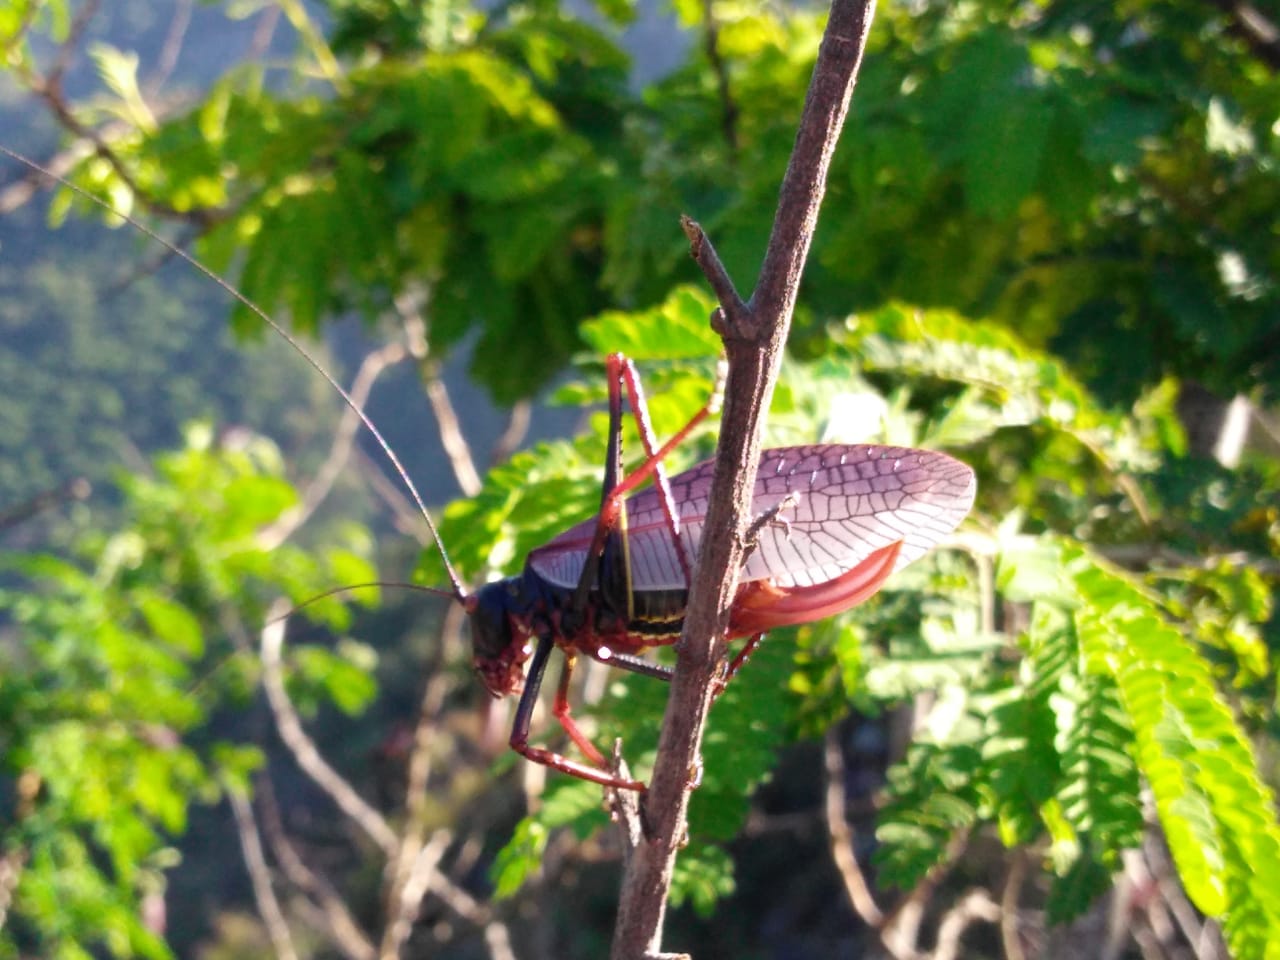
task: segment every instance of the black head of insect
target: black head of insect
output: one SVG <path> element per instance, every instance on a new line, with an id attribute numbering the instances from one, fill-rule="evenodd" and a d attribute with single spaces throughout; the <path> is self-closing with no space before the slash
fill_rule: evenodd
<path id="1" fill-rule="evenodd" d="M 520 693 L 524 683 L 524 665 L 533 651 L 533 632 L 527 622 L 532 605 L 522 577 L 513 577 L 489 583 L 462 601 L 469 615 L 473 648 L 473 665 L 489 693 L 497 698 Z"/>
<path id="2" fill-rule="evenodd" d="M 530 613 L 536 600 L 528 597 L 522 577 L 512 577 L 486 584 L 474 593 L 445 590 L 413 584 L 393 584 L 409 587 L 417 591 L 448 598 L 458 603 L 466 611 L 472 640 L 473 666 L 488 692 L 496 698 L 522 693 L 524 683 L 524 666 L 532 654 L 533 642 L 537 634 Z"/>

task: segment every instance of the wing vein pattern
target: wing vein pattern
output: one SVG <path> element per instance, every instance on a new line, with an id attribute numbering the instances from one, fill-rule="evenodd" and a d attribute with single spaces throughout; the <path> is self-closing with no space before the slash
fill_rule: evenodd
<path id="1" fill-rule="evenodd" d="M 770 449 L 763 452 L 753 496 L 753 514 L 760 515 L 795 493 L 797 505 L 781 511 L 779 523 L 764 526 L 742 572 L 742 583 L 767 579 L 781 587 L 803 587 L 828 582 L 849 571 L 874 551 L 896 541 L 903 541 L 895 572 L 920 557 L 958 526 L 972 504 L 977 487 L 972 469 L 942 453 L 872 445 L 817 445 Z M 678 558 L 663 519 L 657 491 L 652 486 L 629 498 L 626 505 L 634 590 L 679 590 L 686 587 Z M 551 584 L 572 588 L 578 582 L 594 528 L 594 518 L 573 527 L 529 555 L 528 566 Z M 712 461 L 707 461 L 670 480 L 682 526 L 681 536 L 690 557 L 698 556 L 712 477 Z"/>

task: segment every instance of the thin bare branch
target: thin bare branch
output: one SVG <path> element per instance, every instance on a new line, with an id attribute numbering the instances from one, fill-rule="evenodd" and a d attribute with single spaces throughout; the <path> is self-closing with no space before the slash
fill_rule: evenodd
<path id="1" fill-rule="evenodd" d="M 442 444 L 461 490 L 468 498 L 477 494 L 482 490 L 482 481 L 476 469 L 469 445 L 462 432 L 459 421 L 449 396 L 446 384 L 436 370 L 424 378 L 426 392 L 440 433 Z"/>
<path id="2" fill-rule="evenodd" d="M 264 686 L 280 737 L 300 767 L 377 846 L 388 857 L 394 857 L 398 848 L 398 838 L 381 814 L 371 806 L 323 759 L 315 744 L 305 732 L 284 687 L 281 664 L 281 653 L 289 604 L 282 600 L 274 602 L 268 613 L 268 623 L 261 632 L 261 659 Z"/>
<path id="3" fill-rule="evenodd" d="M 309 519 L 327 496 L 348 462 L 361 422 L 355 409 L 347 405 L 334 434 L 329 453 L 315 477 L 305 490 L 300 504 L 283 513 L 276 521 L 259 532 L 256 539 L 260 548 L 269 551 L 278 548 Z M 364 408 L 376 380 L 389 367 L 404 359 L 407 353 L 401 344 L 391 343 L 365 357 L 349 390 L 351 399 L 357 407 Z"/>
<path id="4" fill-rule="evenodd" d="M 277 0 L 275 6 L 280 9 L 296 32 L 303 47 L 310 53 L 319 72 L 339 94 L 351 94 L 351 83 L 328 43 L 322 30 L 316 25 L 306 4 L 299 0 Z"/>
<path id="5" fill-rule="evenodd" d="M 290 840 L 284 826 L 270 781 L 264 777 L 255 784 L 261 830 L 276 862 L 286 878 L 309 898 L 308 903 L 313 909 L 314 920 L 327 929 L 333 942 L 348 960 L 374 960 L 375 947 L 351 914 L 342 898 L 324 876 L 313 871 L 306 865 Z"/>
<path id="6" fill-rule="evenodd" d="M 411 820 L 419 821 L 427 808 L 427 787 L 431 769 L 431 755 L 437 721 L 443 709 L 446 697 L 457 686 L 449 670 L 437 669 L 430 672 L 420 704 L 409 761 L 405 798 L 406 811 Z M 450 604 L 446 609 L 440 632 L 441 649 L 438 663 L 454 662 L 462 639 L 461 630 L 466 618 L 465 608 L 459 604 Z"/>
<path id="7" fill-rule="evenodd" d="M 687 216 L 681 216 L 681 226 L 690 244 L 690 254 L 704 274 L 716 295 L 719 303 L 717 314 L 713 319 L 713 326 L 722 333 L 725 328 L 731 329 L 749 324 L 747 305 L 743 302 L 708 236 L 699 223 Z"/>
<path id="8" fill-rule="evenodd" d="M 180 210 L 143 190 L 123 160 L 112 148 L 109 141 L 109 127 L 96 129 L 82 122 L 62 93 L 59 77 L 45 78 L 20 65 L 15 71 L 24 85 L 47 104 L 56 121 L 67 131 L 90 145 L 88 152 L 103 159 L 136 198 L 151 210 L 173 219 L 192 223 L 201 229 L 209 229 L 219 218 L 219 214 L 209 209 L 196 208 Z"/>
<path id="9" fill-rule="evenodd" d="M 452 841 L 452 833 L 441 829 L 425 844 L 420 845 L 410 862 L 405 880 L 390 902 L 390 920 L 385 928 L 382 942 L 379 949 L 379 960 L 398 960 L 401 950 L 408 939 L 430 881 L 437 871 L 438 862 Z"/>
<path id="10" fill-rule="evenodd" d="M 180 0 L 174 11 L 154 69 L 146 80 L 145 89 L 148 95 L 152 95 L 159 91 L 168 81 L 177 65 L 192 18 L 194 7 L 194 0 Z"/>
<path id="11" fill-rule="evenodd" d="M 0 931 L 4 928 L 10 904 L 22 873 L 26 858 L 25 848 L 17 848 L 6 852 L 4 856 L 0 858 Z"/>
<path id="12" fill-rule="evenodd" d="M 423 547 L 431 546 L 434 542 L 426 522 L 399 485 L 388 478 L 379 464 L 357 448 L 355 455 L 356 463 L 375 494 L 391 511 L 395 528 L 401 534 L 412 538 Z"/>
<path id="13" fill-rule="evenodd" d="M 511 944 L 509 931 L 505 925 L 496 921 L 490 921 L 483 929 L 486 944 L 493 960 L 517 960 Z"/>
<path id="14" fill-rule="evenodd" d="M 426 291 L 416 291 L 397 296 L 395 305 L 406 333 L 408 349 L 417 363 L 440 435 L 441 442 L 460 488 L 466 496 L 474 496 L 479 493 L 482 485 L 470 448 L 462 432 L 459 421 L 436 363 L 430 358 L 426 334 L 426 324 L 423 312 L 427 295 Z"/>
<path id="15" fill-rule="evenodd" d="M 265 859 L 254 815 L 249 800 L 239 790 L 231 789 L 227 793 L 234 815 L 243 856 L 251 881 L 257 907 L 273 945 L 276 955 L 284 960 L 297 960 L 297 954 L 290 932 L 271 882 L 270 872 Z"/>
<path id="16" fill-rule="evenodd" d="M 507 426 L 495 443 L 490 453 L 489 460 L 490 465 L 504 462 L 517 450 L 527 437 L 531 421 L 532 404 L 527 400 L 520 400 L 513 405 L 509 413 Z"/>
<path id="17" fill-rule="evenodd" d="M 477 900 L 439 871 L 432 871 L 429 881 L 430 892 L 462 919 L 468 920 L 483 929 L 493 922 L 490 911 L 484 904 Z"/>
<path id="18" fill-rule="evenodd" d="M 961 830 L 952 836 L 942 858 L 930 868 L 923 879 L 898 903 L 887 914 L 882 931 L 882 940 L 895 956 L 904 958 L 917 956 L 920 928 L 926 909 L 938 887 L 968 847 L 969 830 Z"/>
<path id="19" fill-rule="evenodd" d="M 791 491 L 777 503 L 762 512 L 752 520 L 744 535 L 744 539 L 749 552 L 755 550 L 758 546 L 758 538 L 761 531 L 768 526 L 776 526 L 784 530 L 790 530 L 790 523 L 783 514 L 794 509 L 800 503 L 801 495 L 796 491 Z"/>
<path id="20" fill-rule="evenodd" d="M 472 923 L 482 930 L 494 960 L 514 960 L 515 956 L 511 946 L 509 931 L 501 921 L 495 918 L 492 911 L 474 898 L 436 868 L 429 871 L 427 890 L 460 917 Z"/>
<path id="21" fill-rule="evenodd" d="M 832 156 L 847 109 L 871 21 L 872 0 L 835 0 L 810 84 L 792 157 L 782 184 L 774 227 L 747 317 L 729 319 L 723 332 L 729 364 L 724 410 L 704 536 L 690 590 L 690 598 L 658 750 L 658 760 L 644 804 L 648 833 L 626 865 L 611 955 L 614 960 L 636 960 L 661 953 L 661 934 L 676 852 L 684 835 L 686 809 L 700 760 L 700 745 L 724 646 L 728 617 L 746 547 L 744 540 L 762 437 L 763 417 L 771 399 Z"/>
<path id="22" fill-rule="evenodd" d="M 13 72 L 27 89 L 46 103 L 56 122 L 80 142 L 58 156 L 65 162 L 52 161 L 48 170 L 60 176 L 70 171 L 65 159 L 72 158 L 74 163 L 91 154 L 102 158 L 141 203 L 153 211 L 172 219 L 188 222 L 205 231 L 220 219 L 221 213 L 208 209 L 179 209 L 142 189 L 135 176 L 111 144 L 121 132 L 134 129 L 131 123 L 111 123 L 96 128 L 81 120 L 63 91 L 63 78 L 79 50 L 80 41 L 99 5 L 99 0 L 92 0 L 78 9 L 66 39 L 59 47 L 49 72 L 43 76 L 29 63 L 20 59 L 13 65 Z M 13 192 L 12 187 L 0 202 L 6 208 L 23 203 L 31 196 L 29 191 Z M 155 124 L 157 113 L 147 104 L 144 108 L 147 112 L 147 122 Z"/>
<path id="23" fill-rule="evenodd" d="M 750 302 L 754 316 L 761 321 L 784 316 L 789 318 L 798 294 L 800 282 L 824 194 L 828 169 L 844 122 L 872 19 L 874 4 L 868 0 L 834 0 L 818 56 L 791 157 L 780 191 L 780 198 L 760 276 Z M 759 337 L 764 331 L 752 331 Z"/>
<path id="24" fill-rule="evenodd" d="M 45 82 L 49 88 L 60 91 L 65 74 L 74 61 L 79 49 L 80 42 L 100 7 L 100 0 L 90 0 L 77 10 L 65 39 L 59 46 L 53 65 L 45 78 Z"/>
<path id="25" fill-rule="evenodd" d="M 52 182 L 45 174 L 38 171 L 29 170 L 19 178 L 0 191 L 0 215 L 8 214 L 20 208 L 30 201 L 36 193 L 49 188 Z M 78 137 L 66 147 L 41 164 L 54 176 L 65 177 L 86 157 L 95 152 L 92 142 Z M 122 122 L 113 122 L 101 128 L 101 135 L 108 141 L 129 129 L 129 125 Z"/>
<path id="26" fill-rule="evenodd" d="M 273 37 L 282 15 L 279 5 L 272 5 L 261 12 L 250 43 L 246 53 L 246 60 L 251 61 L 260 60 L 269 51 Z"/>
<path id="27" fill-rule="evenodd" d="M 614 791 L 609 795 L 611 819 L 620 826 L 620 835 L 623 847 L 624 862 L 629 861 L 644 839 L 644 828 L 641 812 L 641 794 L 633 791 Z M 615 740 L 612 756 L 612 769 L 615 775 L 624 779 L 631 779 L 631 773 L 622 753 L 622 739 Z"/>
<path id="28" fill-rule="evenodd" d="M 405 815 L 398 854 L 388 866 L 389 880 L 389 918 L 378 954 L 385 960 L 398 956 L 412 929 L 413 920 L 417 916 L 430 873 L 423 865 L 423 851 L 437 842 L 448 843 L 445 832 L 440 831 L 427 843 L 426 834 L 427 786 L 431 768 L 431 752 L 437 721 L 447 696 L 454 686 L 451 674 L 444 670 L 430 671 L 419 707 L 412 748 L 410 752 L 405 797 Z M 460 604 L 450 604 L 441 628 L 441 638 L 446 650 L 455 645 L 451 640 L 459 634 L 466 613 Z M 432 870 L 439 858 L 438 854 L 429 864 Z"/>
<path id="29" fill-rule="evenodd" d="M 983 635 L 992 636 L 996 630 L 996 609 L 998 598 L 995 581 L 995 559 L 991 554 L 973 553 L 971 555 L 977 569 L 978 576 L 980 627 Z"/>
<path id="30" fill-rule="evenodd" d="M 383 817 L 356 793 L 348 783 L 328 765 L 304 730 L 283 685 L 281 658 L 287 602 L 278 600 L 268 612 L 269 624 L 262 632 L 261 656 L 264 686 L 281 738 L 301 768 L 383 852 L 391 863 L 397 861 L 401 841 Z M 474 899 L 439 870 L 432 843 L 415 849 L 412 871 L 401 895 L 401 905 L 412 892 L 414 906 L 429 891 L 459 915 L 485 931 L 486 939 L 497 960 L 507 960 L 512 956 L 507 932 L 486 907 Z M 402 910 L 397 910 L 396 918 L 404 915 Z"/>
<path id="31" fill-rule="evenodd" d="M 944 916 L 939 926 L 937 943 L 931 960 L 953 960 L 960 955 L 962 936 L 974 922 L 983 921 L 994 924 L 1000 922 L 1001 908 L 984 889 L 975 888 L 964 895 Z"/>
<path id="32" fill-rule="evenodd" d="M 1028 868 L 1028 854 L 1024 848 L 1016 848 L 1012 854 L 1012 861 L 1002 890 L 1000 932 L 1006 960 L 1025 960 L 1019 929 L 1019 903 Z"/>
<path id="33" fill-rule="evenodd" d="M 739 151 L 739 140 L 737 128 L 738 107 L 731 94 L 727 65 L 719 47 L 719 23 L 715 15 L 713 0 L 704 0 L 703 9 L 703 29 L 704 51 L 716 77 L 718 94 L 721 106 L 721 129 L 730 152 L 731 163 Z"/>
<path id="34" fill-rule="evenodd" d="M 879 929 L 885 917 L 876 903 L 854 852 L 855 835 L 846 818 L 847 799 L 844 784 L 846 769 L 837 726 L 828 732 L 824 744 L 824 763 L 827 782 L 825 804 L 826 820 L 832 858 L 854 910 L 869 927 Z"/>
<path id="35" fill-rule="evenodd" d="M 855 910 L 869 926 L 878 931 L 885 951 L 897 960 L 920 960 L 924 957 L 918 945 L 920 927 L 930 899 L 952 864 L 959 858 L 967 842 L 967 833 L 952 838 L 945 857 L 912 892 L 886 914 L 875 904 L 868 884 L 853 855 L 854 836 L 844 815 L 845 799 L 843 788 L 844 764 L 838 741 L 833 733 L 828 733 L 825 750 L 825 763 L 828 781 L 827 798 L 827 817 L 833 856 Z M 959 955 L 960 940 L 968 926 L 977 920 L 1003 921 L 1005 911 L 983 891 L 972 891 L 945 915 L 940 925 L 933 960 L 949 960 Z M 1014 922 L 1006 929 L 1002 922 L 1007 947 L 1011 936 L 1016 948 L 1007 951 L 1008 960 L 1017 960 L 1023 955 L 1016 945 L 1016 893 L 1021 883 L 1021 876 L 1012 877 L 1006 886 L 1006 898 L 1012 898 Z"/>

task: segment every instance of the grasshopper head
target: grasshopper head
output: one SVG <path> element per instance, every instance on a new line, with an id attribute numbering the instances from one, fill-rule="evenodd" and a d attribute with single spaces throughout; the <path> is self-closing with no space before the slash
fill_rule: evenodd
<path id="1" fill-rule="evenodd" d="M 470 621 L 473 646 L 473 663 L 485 686 L 494 697 L 518 694 L 523 688 L 525 662 L 532 653 L 532 633 L 522 625 L 528 614 L 528 603 L 524 601 L 521 579 L 516 577 L 487 584 L 466 601 Z"/>

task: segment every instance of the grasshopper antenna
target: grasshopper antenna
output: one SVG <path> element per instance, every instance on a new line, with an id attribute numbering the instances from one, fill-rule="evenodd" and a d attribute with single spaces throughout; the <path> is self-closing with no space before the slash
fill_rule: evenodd
<path id="1" fill-rule="evenodd" d="M 454 599 L 458 599 L 453 592 L 404 581 L 372 581 L 364 583 L 352 584 L 330 589 L 309 598 L 276 617 L 268 620 L 265 625 L 269 626 L 285 620 L 318 602 L 331 597 L 352 593 L 363 589 L 386 588 L 404 589 Z"/>
<path id="2" fill-rule="evenodd" d="M 421 495 L 398 457 L 377 427 L 341 384 L 280 324 L 274 320 L 257 304 L 212 270 L 138 219 L 114 209 L 110 204 L 24 155 L 0 144 L 0 153 L 58 183 L 124 221 L 193 267 L 257 316 L 295 350 L 337 393 L 370 432 L 408 490 L 425 521 L 440 554 L 452 588 L 450 595 L 461 604 L 466 604 L 467 594 L 447 554 L 440 536 Z"/>

